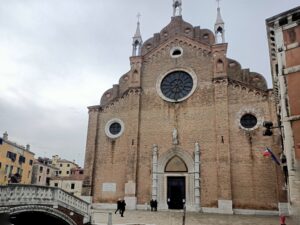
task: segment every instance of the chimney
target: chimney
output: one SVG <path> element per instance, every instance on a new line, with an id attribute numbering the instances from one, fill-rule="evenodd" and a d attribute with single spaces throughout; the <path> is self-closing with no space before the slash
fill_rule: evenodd
<path id="1" fill-rule="evenodd" d="M 30 145 L 28 143 L 26 146 L 26 150 L 30 151 Z"/>
<path id="2" fill-rule="evenodd" d="M 8 141 L 8 135 L 7 130 L 3 135 L 3 140 Z"/>

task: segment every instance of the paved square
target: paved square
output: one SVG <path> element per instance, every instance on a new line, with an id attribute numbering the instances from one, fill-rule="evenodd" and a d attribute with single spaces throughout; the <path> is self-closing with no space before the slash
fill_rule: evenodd
<path id="1" fill-rule="evenodd" d="M 206 214 L 200 213 L 196 213 L 188 212 L 186 216 L 186 220 L 185 225 L 256 225 L 254 224 L 263 225 L 279 225 L 279 216 L 255 216 L 233 215 Z M 154 212 L 146 211 L 125 211 L 124 217 L 120 217 L 120 215 L 113 212 L 112 220 L 114 225 L 121 225 L 125 224 L 136 225 L 183 225 L 183 212 L 179 211 Z M 96 209 L 94 216 L 94 221 L 98 224 L 107 224 L 108 213 L 109 211 L 97 211 Z M 287 220 L 287 225 L 289 225 L 289 220 Z"/>

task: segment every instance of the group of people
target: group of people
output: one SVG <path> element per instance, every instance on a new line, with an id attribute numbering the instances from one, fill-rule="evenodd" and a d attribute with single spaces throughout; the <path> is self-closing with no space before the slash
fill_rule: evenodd
<path id="1" fill-rule="evenodd" d="M 124 217 L 125 207 L 126 207 L 126 203 L 124 199 L 123 200 L 119 199 L 117 202 L 117 208 L 115 212 L 115 215 L 119 210 L 119 212 L 121 215 L 121 217 Z"/>
<path id="2" fill-rule="evenodd" d="M 115 212 L 115 215 L 119 210 L 119 212 L 122 218 L 123 216 L 124 218 L 125 207 L 126 209 L 126 203 L 124 199 L 122 200 L 123 199 L 119 199 L 117 202 L 117 208 Z M 157 200 L 155 200 L 151 199 L 150 203 L 151 211 L 157 211 L 157 208 L 158 204 Z"/>

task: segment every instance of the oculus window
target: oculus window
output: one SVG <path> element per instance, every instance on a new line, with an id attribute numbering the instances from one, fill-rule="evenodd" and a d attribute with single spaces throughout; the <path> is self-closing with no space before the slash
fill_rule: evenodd
<path id="1" fill-rule="evenodd" d="M 182 71 L 174 71 L 165 76 L 162 81 L 160 86 L 162 94 L 167 98 L 172 100 L 177 101 L 184 98 L 190 94 L 193 88 L 193 77 L 186 72 Z"/>
<path id="2" fill-rule="evenodd" d="M 240 123 L 243 128 L 249 129 L 254 128 L 257 124 L 258 120 L 257 119 L 254 115 L 250 114 L 246 114 L 242 116 L 240 120 Z"/>
<path id="3" fill-rule="evenodd" d="M 123 121 L 117 118 L 114 118 L 107 122 L 105 128 L 105 132 L 108 137 L 112 139 L 115 139 L 119 137 L 123 134 L 124 130 L 124 125 Z"/>
<path id="4" fill-rule="evenodd" d="M 116 135 L 120 133 L 121 131 L 121 124 L 117 122 L 115 122 L 111 124 L 109 128 L 110 133 L 114 135 Z"/>

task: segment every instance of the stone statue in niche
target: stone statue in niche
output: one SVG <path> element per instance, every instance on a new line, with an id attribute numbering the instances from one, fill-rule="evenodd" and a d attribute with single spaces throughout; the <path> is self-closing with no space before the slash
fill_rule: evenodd
<path id="1" fill-rule="evenodd" d="M 176 128 L 174 128 L 172 135 L 173 144 L 176 145 L 178 145 L 178 132 Z"/>

